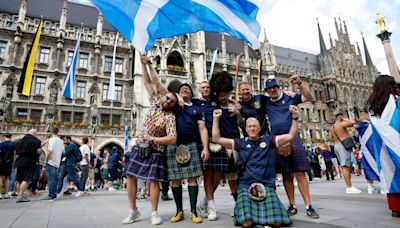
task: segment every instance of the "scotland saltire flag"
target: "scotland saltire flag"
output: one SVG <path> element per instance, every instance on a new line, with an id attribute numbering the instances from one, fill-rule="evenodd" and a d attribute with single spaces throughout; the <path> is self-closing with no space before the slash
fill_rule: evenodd
<path id="1" fill-rule="evenodd" d="M 374 142 L 374 152 L 375 154 L 381 182 L 381 186 L 390 193 L 400 193 L 400 99 L 398 100 L 396 106 L 396 101 L 393 95 L 391 95 L 381 116 L 381 117 L 370 116 L 372 127 L 372 135 Z"/>
<path id="2" fill-rule="evenodd" d="M 76 66 L 77 64 L 79 51 L 81 34 L 82 32 L 82 25 L 81 28 L 79 32 L 77 41 L 74 52 L 72 58 L 69 68 L 65 83 L 63 89 L 62 93 L 64 97 L 71 99 L 75 98 L 74 97 L 74 84 L 75 78 Z"/>
<path id="3" fill-rule="evenodd" d="M 249 43 L 253 49 L 259 49 L 261 45 L 258 39 L 260 31 L 260 26 L 256 19 L 258 11 L 262 1 L 250 0 L 143 0 L 90 0 L 98 9 L 111 25 L 115 28 L 140 52 L 144 52 L 150 49 L 154 46 L 156 39 L 169 37 L 202 31 L 209 32 L 223 32 Z"/>
<path id="4" fill-rule="evenodd" d="M 366 179 L 372 181 L 378 181 L 380 180 L 379 176 L 379 172 L 374 151 L 374 141 L 372 135 L 372 127 L 369 121 L 360 121 L 357 125 L 354 139 L 361 144 L 360 150 L 362 166 L 364 170 Z"/>

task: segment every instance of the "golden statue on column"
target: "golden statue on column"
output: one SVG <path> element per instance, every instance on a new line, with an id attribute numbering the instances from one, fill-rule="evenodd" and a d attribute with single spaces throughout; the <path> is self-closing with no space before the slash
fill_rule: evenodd
<path id="1" fill-rule="evenodd" d="M 378 13 L 376 14 L 376 18 L 375 22 L 379 27 L 380 32 L 382 33 L 387 31 L 387 28 L 386 28 L 384 16 Z"/>

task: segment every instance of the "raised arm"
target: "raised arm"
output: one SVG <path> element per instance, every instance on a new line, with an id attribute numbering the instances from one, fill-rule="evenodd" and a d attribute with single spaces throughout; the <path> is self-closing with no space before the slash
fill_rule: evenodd
<path id="1" fill-rule="evenodd" d="M 148 71 L 147 66 L 148 56 L 147 58 L 146 54 L 142 54 L 144 55 L 141 55 L 142 73 L 143 75 L 144 85 L 149 96 L 150 96 L 154 93 L 153 89 L 151 85 L 151 80 Z"/>
<path id="2" fill-rule="evenodd" d="M 220 133 L 219 124 L 219 120 L 222 114 L 222 110 L 220 109 L 215 109 L 213 115 L 212 137 L 213 142 L 219 144 L 225 148 L 228 149 L 233 149 L 233 139 L 230 139 L 221 137 Z"/>
<path id="3" fill-rule="evenodd" d="M 276 140 L 277 144 L 277 148 L 278 147 L 282 146 L 292 141 L 297 137 L 298 129 L 298 122 L 299 114 L 298 107 L 296 106 L 292 106 L 292 104 L 289 108 L 289 109 L 292 114 L 292 122 L 290 130 L 288 134 L 278 135 Z"/>
<path id="4" fill-rule="evenodd" d="M 344 118 L 344 120 L 343 118 L 341 123 L 340 121 L 340 125 L 344 128 L 353 127 L 355 123 L 355 121 L 350 119 Z"/>
<path id="5" fill-rule="evenodd" d="M 305 100 L 303 101 L 312 101 L 313 99 L 311 92 L 309 88 L 306 84 L 302 83 L 302 82 L 299 76 L 298 75 L 294 75 L 289 78 L 291 79 L 289 79 L 292 84 L 297 84 L 299 87 L 299 89 Z"/>
<path id="6" fill-rule="evenodd" d="M 157 73 L 154 67 L 150 61 L 146 61 L 147 64 L 149 69 L 150 76 L 152 83 L 156 85 L 157 90 L 160 95 L 164 95 L 168 92 L 166 88 L 164 87 L 160 81 Z"/>

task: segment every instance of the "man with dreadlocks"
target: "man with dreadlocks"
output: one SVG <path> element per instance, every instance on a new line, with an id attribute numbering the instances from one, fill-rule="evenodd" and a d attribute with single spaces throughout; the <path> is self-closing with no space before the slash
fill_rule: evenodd
<path id="1" fill-rule="evenodd" d="M 204 173 L 205 189 L 208 201 L 208 220 L 213 221 L 217 219 L 217 214 L 214 199 L 214 194 L 222 177 L 224 173 L 229 183 L 233 198 L 236 200 L 237 196 L 237 172 L 234 159 L 234 154 L 232 150 L 228 150 L 215 144 L 211 143 L 209 160 L 204 163 Z M 212 94 L 211 105 L 214 108 L 222 109 L 222 115 L 219 127 L 221 130 L 221 136 L 228 138 L 236 138 L 240 137 L 239 125 L 243 125 L 243 119 L 233 103 L 235 103 L 228 98 L 233 88 L 232 78 L 228 72 L 218 72 L 213 75 L 210 81 L 210 83 Z M 205 113 L 206 123 L 212 123 L 212 112 Z M 200 213 L 204 214 L 205 210 L 204 205 L 199 205 Z M 207 125 L 209 136 L 211 136 L 211 126 Z"/>

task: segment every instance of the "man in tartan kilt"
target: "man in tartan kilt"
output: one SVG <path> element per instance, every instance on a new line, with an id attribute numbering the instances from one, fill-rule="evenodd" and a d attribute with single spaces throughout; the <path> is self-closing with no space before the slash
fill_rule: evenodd
<path id="1" fill-rule="evenodd" d="M 203 109 L 206 125 L 210 137 L 211 135 L 213 118 L 212 113 L 215 108 L 223 108 L 223 116 L 220 126 L 223 137 L 234 138 L 240 137 L 239 127 L 239 123 L 242 119 L 240 113 L 236 110 L 235 106 L 229 99 L 229 94 L 233 88 L 232 77 L 226 71 L 214 73 L 208 85 L 207 81 L 200 84 L 200 89 L 202 91 L 202 99 L 199 99 L 200 104 Z M 234 167 L 233 154 L 231 157 L 225 148 L 221 148 L 210 153 L 208 161 L 203 163 L 204 173 L 204 185 L 206 193 L 206 197 L 201 201 L 198 207 L 199 213 L 210 221 L 214 221 L 217 219 L 217 215 L 214 198 L 214 194 L 218 186 L 223 174 L 224 174 L 228 180 L 233 198 L 236 200 L 237 196 L 237 178 L 236 167 Z M 211 99 L 207 98 L 211 95 Z M 211 93 L 209 92 L 211 86 Z"/>
<path id="2" fill-rule="evenodd" d="M 319 215 L 311 205 L 311 199 L 309 189 L 308 181 L 305 174 L 310 168 L 310 164 L 303 146 L 301 138 L 297 134 L 297 138 L 280 150 L 292 151 L 288 156 L 281 156 L 276 149 L 276 168 L 278 173 L 282 173 L 285 190 L 290 204 L 287 210 L 290 216 L 297 213 L 297 209 L 295 203 L 294 185 L 293 180 L 295 176 L 298 183 L 298 187 L 301 193 L 306 206 L 306 210 L 307 216 L 315 219 L 319 219 Z M 297 93 L 292 96 L 290 96 L 282 92 L 274 76 L 267 78 L 265 90 L 270 96 L 265 105 L 267 114 L 270 122 L 271 134 L 276 135 L 285 134 L 289 132 L 292 114 L 288 110 L 289 105 L 297 105 L 303 102 L 314 100 L 309 88 L 305 83 L 304 84 L 298 75 L 292 75 L 289 80 L 293 85 L 297 85 L 301 93 Z"/>
<path id="3" fill-rule="evenodd" d="M 295 105 L 288 108 L 292 114 L 292 122 L 290 130 L 288 134 L 276 135 L 264 135 L 260 136 L 261 127 L 257 119 L 253 117 L 247 118 L 245 129 L 249 137 L 232 139 L 221 137 L 219 126 L 220 117 L 222 116 L 222 110 L 218 109 L 214 111 L 214 116 L 212 134 L 213 141 L 229 149 L 235 149 L 238 154 L 238 164 L 243 164 L 241 175 L 239 179 L 239 183 L 238 198 L 235 205 L 234 214 L 234 224 L 244 227 L 251 227 L 254 225 L 270 225 L 274 226 L 287 225 L 292 223 L 286 211 L 275 192 L 275 165 L 274 158 L 275 154 L 274 149 L 294 140 L 296 138 L 298 127 L 298 109 Z M 256 201 L 253 190 L 253 185 L 258 185 L 262 191 L 256 197 L 263 195 L 264 197 Z"/>
<path id="4" fill-rule="evenodd" d="M 150 98 L 150 109 L 145 118 L 144 123 L 145 132 L 140 132 L 138 143 L 142 148 L 138 150 L 134 150 L 130 163 L 126 172 L 127 178 L 127 189 L 129 205 L 129 211 L 128 216 L 121 222 L 124 224 L 134 223 L 140 216 L 139 212 L 136 205 L 137 179 L 141 179 L 150 181 L 150 193 L 152 208 L 151 221 L 152 225 L 158 225 L 162 223 L 162 220 L 158 214 L 157 210 L 160 192 L 160 188 L 159 183 L 165 181 L 166 178 L 164 170 L 166 166 L 165 145 L 175 144 L 177 139 L 176 134 L 175 117 L 172 111 L 178 100 L 175 94 L 167 91 L 161 83 L 154 68 L 146 55 L 142 55 L 141 58 L 144 84 L 147 92 Z M 155 84 L 157 91 L 153 90 L 151 82 Z M 150 77 L 147 68 L 148 66 L 150 71 Z M 145 149 L 147 144 L 147 150 Z"/>
<path id="5" fill-rule="evenodd" d="M 172 183 L 172 190 L 177 209 L 176 215 L 169 219 L 173 222 L 178 222 L 184 219 L 182 196 L 182 187 L 181 183 L 183 179 L 188 179 L 188 189 L 191 208 L 190 217 L 193 223 L 200 223 L 202 222 L 201 218 L 197 215 L 196 207 L 198 192 L 198 185 L 197 178 L 203 175 L 197 141 L 201 140 L 203 147 L 201 154 L 202 161 L 207 161 L 209 153 L 208 150 L 208 135 L 203 116 L 199 106 L 193 104 L 192 101 L 193 94 L 192 89 L 189 84 L 185 83 L 179 86 L 178 93 L 183 100 L 183 106 L 175 112 L 176 119 L 177 139 L 177 145 L 167 145 L 168 178 Z M 180 155 L 186 156 L 187 159 L 181 159 L 178 157 L 180 152 L 184 153 Z M 184 155 L 189 153 L 189 156 Z"/>

